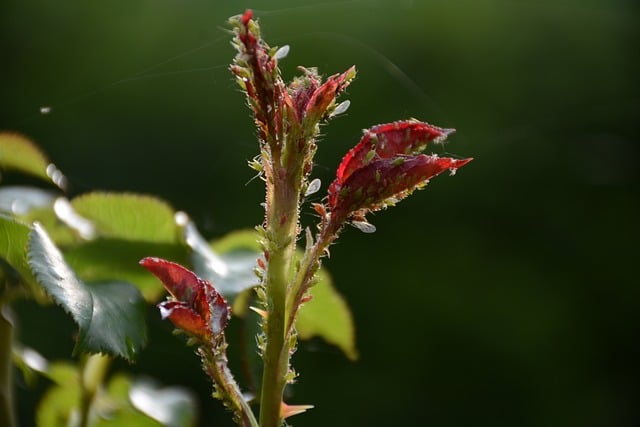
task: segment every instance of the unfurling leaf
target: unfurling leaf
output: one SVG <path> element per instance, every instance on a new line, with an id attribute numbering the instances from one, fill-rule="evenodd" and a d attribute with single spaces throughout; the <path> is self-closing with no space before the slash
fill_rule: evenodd
<path id="1" fill-rule="evenodd" d="M 305 107 L 304 117 L 312 123 L 316 122 L 321 118 L 325 116 L 330 105 L 334 104 L 336 98 L 349 84 L 355 78 L 356 70 L 353 65 L 348 70 L 341 74 L 336 74 L 328 78 L 326 82 L 312 93 Z"/>
<path id="2" fill-rule="evenodd" d="M 450 158 L 441 158 L 434 155 L 430 156 L 422 154 L 414 157 L 399 157 L 376 160 L 357 170 L 348 177 L 344 183 L 337 187 L 337 191 L 330 196 L 330 206 L 334 215 L 338 218 L 346 218 L 352 213 L 360 210 L 375 211 L 400 200 L 409 195 L 412 191 L 425 185 L 430 179 L 446 170 L 454 170 L 467 164 L 471 159 L 458 160 Z"/>
<path id="3" fill-rule="evenodd" d="M 429 142 L 443 142 L 454 130 L 438 128 L 432 125 L 414 120 L 409 120 L 374 126 L 367 130 L 359 143 L 344 156 L 337 170 L 336 177 L 328 188 L 328 206 L 331 211 L 331 215 L 333 227 L 337 227 L 351 217 L 358 221 L 363 222 L 365 213 L 378 210 L 395 203 L 428 183 L 429 179 L 446 170 L 454 171 L 470 162 L 471 158 L 459 160 L 452 158 L 421 154 Z"/>
<path id="4" fill-rule="evenodd" d="M 170 299 L 158 305 L 163 318 L 169 318 L 176 327 L 203 340 L 209 340 L 220 335 L 226 326 L 230 316 L 230 308 L 224 298 L 216 290 L 210 282 L 200 278 L 193 272 L 178 264 L 158 258 L 148 257 L 140 261 L 140 264 L 161 280 L 167 290 L 171 295 Z"/>
<path id="5" fill-rule="evenodd" d="M 400 155 L 410 155 L 423 151 L 429 142 L 442 142 L 455 130 L 451 129 L 443 129 L 426 123 L 413 120 L 408 120 L 373 126 L 365 131 L 359 143 L 345 155 L 337 170 L 336 177 L 337 182 L 343 182 L 356 170 L 364 166 L 373 160 L 384 158 L 390 158 Z"/>

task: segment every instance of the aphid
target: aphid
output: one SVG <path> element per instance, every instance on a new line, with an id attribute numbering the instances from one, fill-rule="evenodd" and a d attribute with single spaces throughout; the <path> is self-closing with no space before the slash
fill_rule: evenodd
<path id="1" fill-rule="evenodd" d="M 376 153 L 375 149 L 373 149 L 368 152 L 367 153 L 364 159 L 363 164 L 367 164 L 375 157 Z"/>
<path id="2" fill-rule="evenodd" d="M 364 221 L 351 221 L 350 224 L 361 231 L 368 234 L 374 233 L 376 231 L 376 227 L 372 224 L 368 222 Z"/>
<path id="3" fill-rule="evenodd" d="M 285 45 L 277 49 L 273 56 L 274 59 L 279 60 L 286 58 L 288 54 L 290 49 L 290 45 Z"/>
<path id="4" fill-rule="evenodd" d="M 401 165 L 405 162 L 405 158 L 401 157 L 396 157 L 396 158 L 392 160 L 391 165 L 393 166 L 397 166 Z"/>
<path id="5" fill-rule="evenodd" d="M 350 102 L 349 100 L 345 100 L 336 106 L 329 116 L 331 118 L 344 113 L 347 111 L 350 106 Z"/>
<path id="6" fill-rule="evenodd" d="M 317 178 L 314 178 L 309 184 L 305 192 L 305 197 L 307 197 L 319 191 L 321 187 L 321 180 Z"/>

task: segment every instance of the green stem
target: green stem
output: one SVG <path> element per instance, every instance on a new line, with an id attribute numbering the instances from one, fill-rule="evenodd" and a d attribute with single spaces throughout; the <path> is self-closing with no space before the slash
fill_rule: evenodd
<path id="1" fill-rule="evenodd" d="M 203 361 L 203 365 L 206 372 L 211 377 L 216 388 L 216 396 L 222 399 L 225 404 L 234 414 L 238 424 L 244 427 L 260 427 L 254 415 L 252 410 L 242 394 L 233 376 L 228 367 L 228 363 L 225 350 L 227 344 L 222 342 L 212 350 L 201 347 L 199 351 Z"/>
<path id="2" fill-rule="evenodd" d="M 81 392 L 80 412 L 81 416 L 80 423 L 80 427 L 86 427 L 90 425 L 90 420 L 91 408 L 96 395 L 104 382 L 108 369 L 112 359 L 108 356 L 99 354 L 87 355 L 81 367 L 81 376 L 80 380 Z"/>
<path id="3" fill-rule="evenodd" d="M 0 304 L 0 425 L 10 427 L 17 426 L 13 403 L 13 379 L 12 374 L 13 370 L 12 361 L 13 335 L 14 331 L 8 307 Z"/>
<path id="4" fill-rule="evenodd" d="M 282 425 L 281 412 L 282 396 L 286 385 L 289 366 L 290 347 L 287 337 L 287 315 L 286 311 L 287 289 L 291 275 L 298 221 L 298 209 L 300 178 L 298 173 L 290 174 L 281 169 L 274 171 L 274 185 L 268 185 L 267 204 L 271 202 L 268 213 L 266 234 L 268 238 L 268 266 L 265 279 L 267 294 L 266 343 L 263 356 L 264 364 L 261 395 L 260 418 L 260 427 L 278 427 Z"/>
<path id="5" fill-rule="evenodd" d="M 295 323 L 295 319 L 302 300 L 311 283 L 314 276 L 320 267 L 320 259 L 324 252 L 337 237 L 337 228 L 333 222 L 329 221 L 323 227 L 314 245 L 306 251 L 296 275 L 292 283 L 287 302 L 288 324 L 287 334 L 290 334 Z"/>

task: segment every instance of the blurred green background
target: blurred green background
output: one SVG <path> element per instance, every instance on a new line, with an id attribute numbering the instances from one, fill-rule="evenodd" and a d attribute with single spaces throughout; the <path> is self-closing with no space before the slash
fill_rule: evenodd
<path id="1" fill-rule="evenodd" d="M 351 363 L 335 349 L 319 341 L 301 344 L 293 363 L 301 375 L 289 401 L 315 404 L 317 408 L 292 420 L 293 425 L 318 426 L 639 426 L 640 291 L 635 277 L 639 261 L 640 213 L 638 124 L 640 120 L 640 29 L 637 2 L 621 0 L 306 1 L 119 0 L 91 1 L 1 0 L 0 5 L 0 128 L 24 133 L 41 145 L 72 182 L 72 195 L 95 189 L 153 193 L 190 214 L 208 238 L 261 222 L 263 188 L 245 163 L 257 153 L 253 121 L 226 67 L 233 56 L 225 19 L 253 7 L 270 45 L 290 44 L 291 52 L 281 64 L 287 80 L 293 76 L 297 65 L 316 66 L 327 76 L 355 64 L 360 73 L 344 97 L 352 102 L 349 113 L 324 127 L 314 174 L 327 186 L 342 155 L 360 138 L 362 128 L 410 116 L 458 130 L 445 148 L 435 147 L 435 153 L 477 158 L 452 178 L 443 176 L 399 206 L 370 218 L 379 230 L 370 236 L 348 228 L 325 264 L 353 308 L 361 359 Z M 151 342 L 137 365 L 119 367 L 155 377 L 166 385 L 184 385 L 199 392 L 202 426 L 228 426 L 231 420 L 209 396 L 210 388 L 191 352 L 150 309 Z M 21 339 L 51 358 L 70 358 L 73 328 L 60 309 L 23 305 L 19 309 Z M 19 397 L 22 426 L 32 425 L 34 392 L 21 385 Z M 309 207 L 303 213 L 304 222 L 312 219 Z"/>

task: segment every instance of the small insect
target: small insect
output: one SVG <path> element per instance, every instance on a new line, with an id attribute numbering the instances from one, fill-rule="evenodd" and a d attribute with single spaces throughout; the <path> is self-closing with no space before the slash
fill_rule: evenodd
<path id="1" fill-rule="evenodd" d="M 374 233 L 376 231 L 376 227 L 372 224 L 368 222 L 366 220 L 364 221 L 351 221 L 350 224 L 361 231 L 368 234 Z"/>
<path id="2" fill-rule="evenodd" d="M 277 49 L 273 56 L 274 59 L 279 60 L 286 58 L 288 54 L 290 49 L 290 45 L 285 45 Z"/>
<path id="3" fill-rule="evenodd" d="M 321 180 L 317 178 L 315 178 L 309 183 L 305 192 L 305 197 L 307 197 L 319 191 L 321 187 Z"/>
<path id="4" fill-rule="evenodd" d="M 349 100 L 345 100 L 337 105 L 334 110 L 330 113 L 329 117 L 331 117 L 331 118 L 344 113 L 347 111 L 350 106 L 350 102 Z"/>

